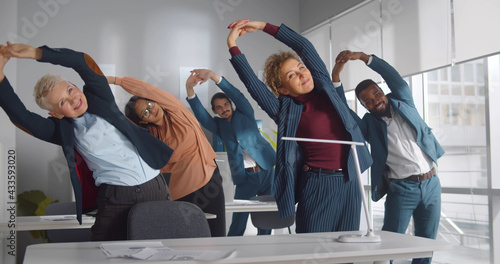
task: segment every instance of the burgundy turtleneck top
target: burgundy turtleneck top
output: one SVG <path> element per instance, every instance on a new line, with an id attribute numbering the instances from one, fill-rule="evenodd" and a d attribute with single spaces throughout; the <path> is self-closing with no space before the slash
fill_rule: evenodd
<path id="1" fill-rule="evenodd" d="M 295 137 L 335 140 L 346 140 L 346 131 L 342 121 L 336 110 L 326 94 L 315 89 L 309 93 L 292 98 L 296 101 L 302 103 L 303 109 L 300 119 L 298 128 Z M 298 141 L 299 144 L 302 148 L 305 155 L 305 164 L 314 167 L 329 169 L 337 169 L 346 168 L 347 163 L 348 145 Z"/>

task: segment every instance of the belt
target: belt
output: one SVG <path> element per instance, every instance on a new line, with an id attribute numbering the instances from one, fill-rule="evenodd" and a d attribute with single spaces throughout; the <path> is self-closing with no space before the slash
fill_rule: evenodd
<path id="1" fill-rule="evenodd" d="M 260 166 L 258 165 L 254 166 L 256 167 L 245 168 L 245 171 L 248 172 L 258 172 L 262 170 Z"/>
<path id="2" fill-rule="evenodd" d="M 321 173 L 319 172 L 326 174 L 332 174 L 341 173 L 342 171 L 342 169 L 325 169 L 313 167 L 307 166 L 309 165 L 304 164 L 303 167 L 303 171 L 306 172 L 310 172 Z"/>
<path id="3" fill-rule="evenodd" d="M 404 179 L 404 180 L 417 181 L 424 181 L 432 177 L 437 174 L 436 173 L 435 168 L 432 168 L 430 171 L 425 173 L 416 175 L 412 175 Z"/>

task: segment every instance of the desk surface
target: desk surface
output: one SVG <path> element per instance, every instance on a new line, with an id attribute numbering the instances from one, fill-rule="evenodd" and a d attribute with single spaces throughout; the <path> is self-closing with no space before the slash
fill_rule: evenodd
<path id="1" fill-rule="evenodd" d="M 402 234 L 381 231 L 375 233 L 381 236 L 382 243 L 342 243 L 335 241 L 340 234 L 352 234 L 361 232 L 348 232 L 318 233 L 283 235 L 204 238 L 178 239 L 161 240 L 163 244 L 176 250 L 236 250 L 236 254 L 231 258 L 215 261 L 219 263 L 302 263 L 306 261 L 313 263 L 338 263 L 372 261 L 393 259 L 430 257 L 433 251 L 451 249 L 449 244 L 444 242 Z M 24 259 L 24 264 L 40 264 L 65 263 L 69 264 L 126 263 L 159 263 L 161 262 L 146 261 L 123 258 L 116 258 L 108 259 L 99 248 L 101 242 L 86 242 L 82 243 L 60 243 L 28 245 Z M 188 261 L 174 262 L 163 261 L 162 263 L 190 264 L 199 262 Z"/>
<path id="2" fill-rule="evenodd" d="M 72 229 L 87 228 L 91 228 L 95 221 L 95 217 L 89 216 L 83 216 L 81 226 L 76 219 L 76 215 L 52 215 L 50 216 L 19 216 L 15 218 L 15 226 L 12 225 L 12 223 L 0 223 L 0 232 L 13 230 L 18 231 L 41 230 L 64 229 Z M 215 219 L 217 216 L 213 214 L 204 213 L 207 219 Z"/>
<path id="3" fill-rule="evenodd" d="M 15 226 L 11 224 L 5 223 L 0 223 L 0 231 L 5 231 L 14 230 L 18 231 L 39 230 L 65 229 L 90 228 L 94 224 L 95 218 L 90 216 L 82 216 L 82 225 L 80 225 L 76 219 L 76 215 L 54 215 L 49 218 L 42 216 L 19 216 L 15 218 Z M 62 219 L 60 220 L 49 220 L 51 219 Z"/>
<path id="4" fill-rule="evenodd" d="M 226 202 L 226 205 L 225 203 L 226 208 L 225 208 L 227 213 L 236 212 L 259 212 L 274 211 L 278 211 L 278 210 L 276 202 L 261 202 L 245 200 L 236 200 L 233 202 Z M 255 202 L 253 203 L 250 202 Z"/>

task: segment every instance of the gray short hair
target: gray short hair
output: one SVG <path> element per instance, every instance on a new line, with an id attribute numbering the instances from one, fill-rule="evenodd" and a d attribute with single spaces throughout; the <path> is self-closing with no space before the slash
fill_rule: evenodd
<path id="1" fill-rule="evenodd" d="M 45 100 L 47 95 L 60 83 L 62 82 L 66 82 L 67 81 L 60 76 L 58 75 L 47 74 L 39 79 L 36 84 L 34 88 L 33 95 L 35 98 L 36 103 L 43 109 L 49 110 L 50 111 L 52 110 L 52 106 L 47 104 Z"/>

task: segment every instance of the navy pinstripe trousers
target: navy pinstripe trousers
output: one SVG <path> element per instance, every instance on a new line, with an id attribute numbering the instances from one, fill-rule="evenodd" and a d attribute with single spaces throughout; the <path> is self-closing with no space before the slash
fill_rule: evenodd
<path id="1" fill-rule="evenodd" d="M 297 188 L 297 192 L 298 204 L 296 216 L 296 233 L 328 232 L 339 231 L 348 231 L 359 230 L 361 207 L 361 198 L 357 181 L 357 177 L 352 177 L 355 179 L 347 182 L 348 176 L 341 172 L 333 174 L 325 174 L 318 172 L 301 172 Z"/>

